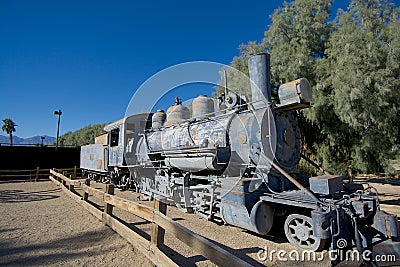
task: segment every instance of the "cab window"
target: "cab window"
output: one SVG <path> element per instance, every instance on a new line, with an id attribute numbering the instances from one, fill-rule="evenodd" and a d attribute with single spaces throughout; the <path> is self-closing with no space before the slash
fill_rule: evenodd
<path id="1" fill-rule="evenodd" d="M 115 129 L 111 131 L 110 138 L 110 145 L 111 147 L 118 146 L 119 134 L 119 128 L 117 129 Z"/>

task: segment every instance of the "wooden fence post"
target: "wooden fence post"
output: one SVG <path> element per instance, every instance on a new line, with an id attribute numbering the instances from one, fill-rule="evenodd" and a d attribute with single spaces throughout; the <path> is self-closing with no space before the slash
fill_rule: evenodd
<path id="1" fill-rule="evenodd" d="M 58 177 L 51 173 L 51 176 L 57 181 L 59 181 L 59 178 Z M 54 168 L 52 168 L 53 172 L 54 172 L 57 170 Z"/>
<path id="2" fill-rule="evenodd" d="M 55 178 L 58 182 L 59 180 L 60 179 L 56 176 L 52 174 L 53 178 Z M 55 168 L 52 169 L 55 173 L 56 169 Z"/>
<path id="3" fill-rule="evenodd" d="M 76 191 L 74 189 L 74 184 L 70 183 L 69 186 L 69 190 L 72 192 Z M 69 177 L 72 181 L 72 175 L 69 175 Z"/>
<path id="4" fill-rule="evenodd" d="M 112 215 L 113 207 L 112 205 L 108 203 L 104 203 L 103 221 L 106 225 L 106 214 L 111 215 Z M 114 185 L 110 184 L 106 184 L 106 189 L 105 193 L 110 195 L 114 195 Z"/>
<path id="5" fill-rule="evenodd" d="M 60 178 L 60 182 L 62 182 L 63 186 L 67 187 L 66 186 L 66 184 L 65 180 Z M 66 176 L 66 172 L 62 170 L 60 172 L 58 172 L 64 176 Z"/>
<path id="6" fill-rule="evenodd" d="M 73 178 L 76 179 L 77 177 L 77 166 L 74 166 L 74 171 Z"/>
<path id="7" fill-rule="evenodd" d="M 153 223 L 153 229 L 151 237 L 151 243 L 155 245 L 159 248 L 163 247 L 164 241 L 165 230 L 159 226 L 155 223 Z M 163 200 L 166 198 L 155 197 L 154 200 L 154 209 L 159 211 L 163 214 L 165 215 L 167 210 L 167 206 L 165 202 Z"/>
<path id="8" fill-rule="evenodd" d="M 36 170 L 35 181 L 38 181 L 39 179 L 39 175 L 40 169 L 38 166 Z"/>
<path id="9" fill-rule="evenodd" d="M 84 201 L 88 201 L 89 193 L 85 192 L 83 198 Z M 90 179 L 86 179 L 85 181 L 85 185 L 90 186 Z"/>

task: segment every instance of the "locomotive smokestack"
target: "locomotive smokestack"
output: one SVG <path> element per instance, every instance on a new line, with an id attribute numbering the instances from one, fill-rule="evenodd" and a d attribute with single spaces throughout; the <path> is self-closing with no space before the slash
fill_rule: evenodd
<path id="1" fill-rule="evenodd" d="M 250 77 L 251 83 L 251 88 L 253 107 L 256 108 L 262 107 L 263 105 L 271 103 L 271 96 L 270 73 L 270 55 L 267 53 L 260 53 L 254 55 L 249 58 L 248 63 Z"/>

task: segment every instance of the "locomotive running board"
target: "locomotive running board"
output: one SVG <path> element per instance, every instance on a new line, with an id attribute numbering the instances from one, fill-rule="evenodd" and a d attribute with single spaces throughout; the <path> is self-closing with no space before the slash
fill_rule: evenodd
<path id="1" fill-rule="evenodd" d="M 260 199 L 267 202 L 271 202 L 280 204 L 284 204 L 292 206 L 304 207 L 307 208 L 314 209 L 318 207 L 317 202 L 310 197 L 305 193 L 302 191 L 289 191 L 284 193 L 278 194 L 271 194 L 267 193 L 262 196 L 260 196 Z"/>

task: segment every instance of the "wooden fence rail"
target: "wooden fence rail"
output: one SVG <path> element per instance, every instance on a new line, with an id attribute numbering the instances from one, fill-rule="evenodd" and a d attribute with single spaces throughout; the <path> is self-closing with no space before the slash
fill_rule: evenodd
<path id="1" fill-rule="evenodd" d="M 19 180 L 33 180 L 37 181 L 41 178 L 43 178 L 47 179 L 49 174 L 50 169 L 47 169 L 38 167 L 34 169 L 8 170 L 0 170 L 0 180 L 8 180 L 12 179 Z M 81 172 L 79 168 L 75 166 L 74 168 L 64 168 L 59 170 L 60 172 L 69 173 L 74 177 L 72 178 L 77 178 L 79 172 Z"/>
<path id="2" fill-rule="evenodd" d="M 154 208 L 149 207 L 135 202 L 118 197 L 114 195 L 114 189 L 112 185 L 107 185 L 106 192 L 90 187 L 90 180 L 82 181 L 72 179 L 72 174 L 70 178 L 54 170 L 50 170 L 50 179 L 57 184 L 72 198 L 81 204 L 86 209 L 96 217 L 114 230 L 139 250 L 154 264 L 158 266 L 178 266 L 175 262 L 166 255 L 162 250 L 164 243 L 164 236 L 166 232 L 178 239 L 211 261 L 220 266 L 227 266 L 231 267 L 240 266 L 251 266 L 250 264 L 239 258 L 213 243 L 201 235 L 197 234 L 166 216 L 166 205 L 161 198 L 155 198 L 154 204 Z M 127 226 L 119 219 L 113 215 L 113 207 L 116 207 L 139 217 L 153 224 L 150 241 Z M 103 200 L 104 206 L 104 210 L 100 210 L 88 202 L 88 198 L 93 195 Z M 74 189 L 79 186 L 84 191 L 84 195 L 80 196 Z"/>
<path id="3" fill-rule="evenodd" d="M 49 172 L 49 169 L 42 169 L 38 167 L 36 169 L 16 170 L 0 170 L 0 179 L 5 180 L 15 179 L 18 180 L 33 180 L 37 181 L 41 178 L 46 177 L 46 180 Z"/>

